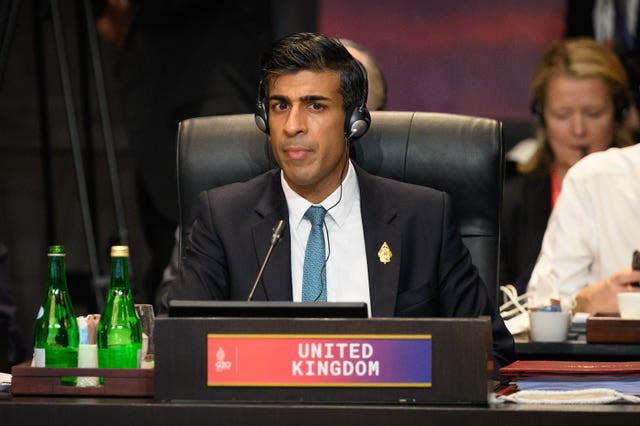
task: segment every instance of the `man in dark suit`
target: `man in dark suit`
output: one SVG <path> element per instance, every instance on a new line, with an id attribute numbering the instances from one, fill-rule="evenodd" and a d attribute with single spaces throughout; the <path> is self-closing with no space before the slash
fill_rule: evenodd
<path id="1" fill-rule="evenodd" d="M 491 316 L 493 321 L 494 357 L 498 367 L 513 359 L 513 340 L 490 301 L 486 287 L 480 278 L 459 235 L 447 194 L 430 188 L 411 185 L 373 176 L 353 165 L 349 158 L 349 141 L 364 135 L 371 119 L 366 109 L 367 81 L 363 68 L 338 41 L 317 34 L 303 33 L 289 36 L 275 43 L 263 58 L 257 121 L 260 128 L 268 134 L 274 156 L 280 167 L 247 182 L 216 188 L 201 195 L 199 214 L 193 226 L 182 263 L 180 281 L 173 291 L 173 298 L 246 300 L 267 250 L 274 225 L 281 219 L 288 223 L 281 242 L 274 250 L 255 296 L 255 300 L 291 300 L 366 301 L 372 316 L 458 317 Z M 316 246 L 318 234 L 322 253 L 320 262 L 314 262 L 311 246 Z M 312 224 L 311 210 L 322 211 L 321 220 Z"/>

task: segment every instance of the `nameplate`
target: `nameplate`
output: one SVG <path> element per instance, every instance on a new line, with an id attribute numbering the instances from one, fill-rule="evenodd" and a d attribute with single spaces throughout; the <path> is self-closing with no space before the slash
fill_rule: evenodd
<path id="1" fill-rule="evenodd" d="M 159 401 L 174 401 L 240 403 L 267 403 L 356 404 L 361 403 L 400 404 L 486 404 L 489 379 L 487 365 L 491 352 L 491 321 L 489 317 L 475 318 L 239 318 L 169 317 L 157 316 L 154 333 L 155 353 L 155 399 Z"/>
<path id="2" fill-rule="evenodd" d="M 207 383 L 209 387 L 378 387 L 432 387 L 432 336 L 428 334 L 395 335 L 285 334 L 207 334 Z"/>

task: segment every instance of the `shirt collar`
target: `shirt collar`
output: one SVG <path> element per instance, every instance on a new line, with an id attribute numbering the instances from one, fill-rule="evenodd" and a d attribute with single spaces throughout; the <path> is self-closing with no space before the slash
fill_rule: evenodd
<path id="1" fill-rule="evenodd" d="M 353 163 L 349 161 L 347 173 L 340 186 L 324 200 L 320 203 L 327 211 L 327 218 L 330 218 L 339 228 L 343 225 L 353 207 L 355 201 L 359 201 L 359 191 L 357 177 Z M 295 192 L 287 183 L 281 170 L 281 183 L 286 200 L 288 205 L 290 226 L 297 228 L 301 222 L 305 213 L 312 204 L 307 200 Z"/>

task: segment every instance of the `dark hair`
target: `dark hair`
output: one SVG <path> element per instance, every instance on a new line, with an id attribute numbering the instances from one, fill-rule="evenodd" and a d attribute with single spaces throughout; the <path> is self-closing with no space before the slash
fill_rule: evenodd
<path id="1" fill-rule="evenodd" d="M 269 82 L 275 77 L 305 70 L 318 71 L 332 70 L 338 72 L 340 76 L 340 85 L 339 90 L 343 98 L 343 107 L 346 113 L 361 105 L 366 93 L 366 86 L 364 72 L 359 64 L 338 40 L 314 33 L 295 33 L 287 36 L 273 43 L 270 48 L 263 56 L 261 62 L 261 69 L 262 87 L 265 97 L 268 97 Z"/>

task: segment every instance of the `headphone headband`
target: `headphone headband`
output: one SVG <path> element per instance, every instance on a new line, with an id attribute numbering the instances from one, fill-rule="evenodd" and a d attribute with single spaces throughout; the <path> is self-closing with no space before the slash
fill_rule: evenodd
<path id="1" fill-rule="evenodd" d="M 362 136 L 368 131 L 371 120 L 370 114 L 367 108 L 366 103 L 368 96 L 368 79 L 366 71 L 364 67 L 359 61 L 354 58 L 353 60 L 356 64 L 361 74 L 363 83 L 362 95 L 359 104 L 355 106 L 352 110 L 345 113 L 345 126 L 344 131 L 345 137 L 349 140 L 353 140 Z M 264 78 L 261 78 L 258 85 L 258 89 L 256 107 L 256 111 L 254 115 L 254 119 L 257 126 L 264 133 L 269 134 L 268 112 L 265 103 L 266 93 L 264 89 Z"/>
<path id="2" fill-rule="evenodd" d="M 622 91 L 614 94 L 614 117 L 617 123 L 623 123 L 626 117 L 628 111 L 631 106 L 631 99 L 629 93 L 626 91 Z M 537 123 L 544 124 L 544 106 L 542 100 L 534 97 L 530 105 L 530 111 Z"/>

